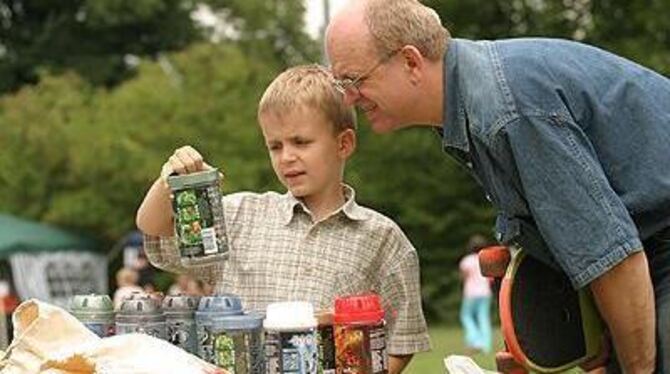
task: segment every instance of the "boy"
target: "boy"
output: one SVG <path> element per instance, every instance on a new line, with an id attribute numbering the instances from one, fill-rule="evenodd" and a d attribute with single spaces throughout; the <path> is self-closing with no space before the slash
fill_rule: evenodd
<path id="1" fill-rule="evenodd" d="M 290 69 L 279 75 L 268 87 L 259 104 L 258 118 L 273 168 L 280 181 L 288 190 L 287 194 L 242 192 L 224 196 L 223 202 L 230 253 L 229 260 L 215 266 L 193 269 L 196 276 L 205 277 L 217 284 L 217 290 L 239 295 L 247 309 L 262 310 L 273 301 L 300 300 L 312 302 L 316 309 L 330 309 L 336 296 L 374 290 L 382 296 L 389 314 L 388 335 L 389 373 L 400 373 L 414 353 L 429 350 L 429 342 L 426 325 L 421 308 L 418 259 L 415 249 L 395 223 L 388 218 L 355 202 L 353 189 L 343 183 L 344 164 L 354 151 L 356 143 L 354 112 L 343 104 L 341 96 L 333 86 L 331 73 L 318 66 L 298 66 Z M 148 193 L 137 214 L 137 225 L 148 237 L 145 246 L 150 262 L 168 271 L 183 272 L 174 240 L 169 191 L 164 178 L 174 172 L 181 174 L 190 173 L 210 168 L 195 149 L 187 146 L 177 150 L 164 165 L 161 174 Z"/>

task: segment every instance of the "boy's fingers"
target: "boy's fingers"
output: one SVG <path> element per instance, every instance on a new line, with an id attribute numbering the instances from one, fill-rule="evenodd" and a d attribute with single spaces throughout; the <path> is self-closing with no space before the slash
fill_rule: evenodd
<path id="1" fill-rule="evenodd" d="M 176 153 L 169 158 L 168 163 L 170 164 L 172 171 L 176 172 L 178 174 L 185 174 L 187 171 L 186 165 L 184 163 Z"/>
<path id="2" fill-rule="evenodd" d="M 201 154 L 196 150 L 193 148 L 189 146 L 185 147 L 183 152 L 185 156 L 189 158 L 192 164 L 192 166 L 196 169 L 192 171 L 198 171 L 203 170 L 203 158 Z"/>
<path id="3" fill-rule="evenodd" d="M 185 146 L 176 150 L 174 154 L 179 160 L 184 167 L 186 173 L 191 173 L 196 172 L 202 170 L 202 166 L 203 160 L 201 155 L 193 148 L 189 146 Z"/>
<path id="4" fill-rule="evenodd" d="M 167 177 L 171 175 L 174 171 L 170 161 L 167 161 L 162 167 L 161 169 L 160 176 L 162 179 L 167 180 Z"/>
<path id="5" fill-rule="evenodd" d="M 205 163 L 199 152 L 190 146 L 184 146 L 175 150 L 175 152 L 170 156 L 168 160 L 163 166 L 161 170 L 161 177 L 165 179 L 170 175 L 174 173 L 180 174 L 187 174 L 205 170 L 210 170 L 215 168 Z"/>
<path id="6" fill-rule="evenodd" d="M 185 174 L 192 173 L 197 171 L 195 164 L 195 162 L 187 152 L 180 151 L 175 153 L 170 159 L 173 165 L 179 166 L 179 168 L 175 167 L 175 171 L 176 171 L 180 174 Z"/>

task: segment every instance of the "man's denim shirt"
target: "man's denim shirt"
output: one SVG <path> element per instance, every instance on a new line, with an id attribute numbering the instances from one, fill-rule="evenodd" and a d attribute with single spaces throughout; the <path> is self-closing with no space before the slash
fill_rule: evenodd
<path id="1" fill-rule="evenodd" d="M 451 38 L 445 60 L 445 89 L 443 141 L 445 150 L 470 168 L 500 212 L 495 226 L 502 242 L 518 244 L 533 255 L 564 270 L 576 288 L 581 288 L 642 247 L 641 241 L 670 224 L 670 80 L 652 71 L 602 50 L 575 42 L 546 39 L 524 39 L 476 42 Z"/>

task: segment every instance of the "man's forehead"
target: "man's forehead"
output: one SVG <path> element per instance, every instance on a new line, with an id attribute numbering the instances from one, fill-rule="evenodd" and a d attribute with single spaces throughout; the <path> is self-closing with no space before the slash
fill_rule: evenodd
<path id="1" fill-rule="evenodd" d="M 371 37 L 363 19 L 363 15 L 357 12 L 353 9 L 348 9 L 336 15 L 333 19 L 328 27 L 326 38 L 326 48 L 330 62 L 331 69 L 336 76 L 347 72 L 368 60 L 373 50 L 371 47 Z"/>
<path id="2" fill-rule="evenodd" d="M 328 50 L 328 55 L 330 62 L 330 69 L 335 77 L 339 77 L 354 72 L 358 72 L 374 60 L 374 47 L 365 43 L 364 36 L 347 40 L 345 39 L 338 43 L 334 43 Z"/>

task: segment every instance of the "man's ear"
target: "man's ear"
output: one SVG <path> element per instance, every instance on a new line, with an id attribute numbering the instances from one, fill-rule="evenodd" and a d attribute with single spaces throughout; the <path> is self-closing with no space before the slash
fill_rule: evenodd
<path id="1" fill-rule="evenodd" d="M 426 63 L 425 58 L 419 50 L 415 46 L 411 45 L 406 45 L 400 49 L 399 53 L 403 59 L 403 69 L 410 74 L 410 79 L 414 84 L 419 82 L 423 75 L 423 71 Z"/>
<path id="2" fill-rule="evenodd" d="M 341 158 L 346 159 L 352 155 L 355 150 L 356 146 L 356 132 L 352 129 L 347 129 L 338 134 L 338 153 Z"/>

